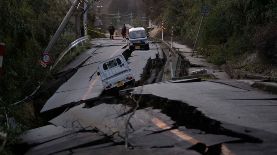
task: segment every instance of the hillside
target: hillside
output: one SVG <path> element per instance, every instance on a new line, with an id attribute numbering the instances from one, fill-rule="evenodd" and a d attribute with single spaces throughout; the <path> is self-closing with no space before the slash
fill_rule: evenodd
<path id="1" fill-rule="evenodd" d="M 44 84 L 43 82 L 53 79 L 52 74 L 48 74 L 49 67 L 45 68 L 42 67 L 39 62 L 42 57 L 42 53 L 64 17 L 71 5 L 68 1 L 64 0 L 55 1 L 55 0 L 46 1 L 36 0 L 24 0 L 20 1 L 16 0 L 0 0 L 0 43 L 5 43 L 5 52 L 3 60 L 3 72 L 0 76 L 0 134 L 7 133 L 8 137 L 7 146 L 13 145 L 16 140 L 17 135 L 31 126 L 35 125 L 40 123 L 40 119 L 35 115 L 34 107 L 38 106 L 39 101 L 32 105 L 32 97 L 24 98 L 29 95 L 40 85 Z M 74 20 L 71 20 L 70 22 L 54 47 L 49 54 L 54 62 L 57 57 L 69 44 L 71 42 L 76 39 Z M 9 129 L 6 125 L 6 117 L 16 119 L 16 128 Z M 14 103 L 25 98 L 24 103 L 16 106 L 13 105 Z M 9 148 L 4 153 L 9 154 Z M 2 155 L 2 146 L 0 149 Z M 38 100 L 42 100 L 41 96 Z"/>
<path id="2" fill-rule="evenodd" d="M 199 54 L 205 55 L 210 62 L 219 65 L 227 64 L 233 68 L 248 72 L 271 76 L 276 76 L 277 54 L 277 13 L 277 2 L 273 0 L 234 0 L 230 1 L 220 0 L 193 1 L 187 0 L 177 0 L 173 1 L 167 0 L 151 0 L 146 3 L 150 3 L 152 9 L 148 10 L 148 15 L 154 19 L 160 24 L 163 19 L 165 21 L 166 29 L 169 30 L 173 25 L 175 37 L 177 35 L 178 40 L 184 42 L 192 47 L 195 40 L 198 28 L 200 24 L 203 12 L 207 12 L 203 17 L 203 22 L 200 31 L 199 40 L 196 46 Z"/>

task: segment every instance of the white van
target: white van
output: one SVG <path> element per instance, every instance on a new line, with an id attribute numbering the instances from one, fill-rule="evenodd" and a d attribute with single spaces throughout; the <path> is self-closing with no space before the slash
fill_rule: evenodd
<path id="1" fill-rule="evenodd" d="M 123 55 L 118 55 L 105 61 L 99 64 L 98 69 L 98 73 L 96 74 L 100 75 L 103 85 L 104 89 L 107 90 L 114 88 L 121 87 L 128 84 L 135 82 L 134 77 L 131 70 L 128 65 L 128 64 Z"/>
<path id="2" fill-rule="evenodd" d="M 128 41 L 129 49 L 131 50 L 140 49 L 149 50 L 149 44 L 146 32 L 144 28 L 142 27 L 135 27 L 137 28 L 133 28 L 129 29 L 129 37 Z"/>

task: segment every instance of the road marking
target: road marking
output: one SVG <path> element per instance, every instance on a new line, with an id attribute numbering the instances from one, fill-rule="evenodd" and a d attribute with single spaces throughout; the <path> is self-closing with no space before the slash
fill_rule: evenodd
<path id="1" fill-rule="evenodd" d="M 169 131 L 181 139 L 186 141 L 194 145 L 198 143 L 199 143 L 201 142 L 196 139 L 187 134 L 186 134 L 183 132 L 177 129 L 174 129 Z M 156 117 L 152 119 L 152 122 L 158 127 L 164 130 L 169 128 L 171 127 L 164 122 L 158 118 L 157 119 Z M 235 155 L 235 154 L 231 152 L 231 151 L 226 145 L 222 144 L 221 150 L 223 155 Z"/>
<path id="2" fill-rule="evenodd" d="M 122 49 L 119 49 L 115 51 L 110 57 L 111 58 L 119 51 Z"/>
<path id="3" fill-rule="evenodd" d="M 200 141 L 181 131 L 177 129 L 174 129 L 169 131 L 181 139 L 186 141 L 194 145 L 195 144 L 199 143 Z M 156 126 L 162 129 L 168 129 L 171 127 L 165 123 L 161 120 L 157 118 L 153 118 L 152 121 Z M 85 94 L 82 98 L 82 100 L 85 100 L 91 92 L 97 81 L 98 79 L 99 81 L 99 76 L 91 82 L 89 87 Z M 222 144 L 222 154 L 225 155 L 236 155 L 231 152 L 231 151 L 227 146 Z M 120 49 L 117 49 L 110 57 L 110 58 L 114 56 Z"/>
<path id="4" fill-rule="evenodd" d="M 192 137 L 177 129 L 173 129 L 175 130 L 171 130 L 170 132 L 176 135 L 180 138 L 189 142 L 192 144 L 196 144 L 200 142 L 198 141 Z"/>
<path id="5" fill-rule="evenodd" d="M 88 89 L 85 94 L 82 98 L 82 100 L 85 100 L 91 92 L 94 86 L 99 78 L 98 76 L 97 78 L 93 80 L 90 84 Z"/>
<path id="6" fill-rule="evenodd" d="M 221 150 L 222 148 L 221 152 L 222 150 L 222 154 L 227 155 L 235 155 L 235 154 L 231 152 L 231 151 L 226 145 L 222 145 Z"/>
<path id="7" fill-rule="evenodd" d="M 181 131 L 177 129 L 174 129 L 169 131 L 178 137 L 186 141 L 187 141 L 192 144 L 196 144 L 200 142 L 199 141 L 188 135 Z M 171 127 L 169 126 L 164 122 L 161 120 L 157 118 L 153 118 L 152 121 L 156 126 L 162 129 L 168 129 Z"/>

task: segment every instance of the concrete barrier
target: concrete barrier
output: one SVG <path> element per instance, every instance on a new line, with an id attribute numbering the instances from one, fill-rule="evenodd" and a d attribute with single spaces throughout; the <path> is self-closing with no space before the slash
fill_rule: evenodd
<path id="1" fill-rule="evenodd" d="M 172 79 L 180 77 L 188 76 L 189 72 L 188 74 L 188 68 L 190 67 L 190 63 L 188 59 L 187 59 L 177 51 L 176 50 L 175 48 L 171 48 L 171 45 L 165 41 L 161 41 L 167 48 L 168 46 L 168 48 L 170 52 L 170 57 L 175 57 L 173 65 L 171 70 L 175 73 L 173 73 L 174 76 L 172 78 Z"/>
<path id="2" fill-rule="evenodd" d="M 255 83 L 251 86 L 265 91 L 266 91 L 276 94 L 277 94 L 277 83 L 273 82 L 253 82 Z"/>

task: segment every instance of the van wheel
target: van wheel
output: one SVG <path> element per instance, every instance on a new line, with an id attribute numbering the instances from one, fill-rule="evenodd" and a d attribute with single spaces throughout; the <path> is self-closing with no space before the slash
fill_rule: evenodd
<path id="1" fill-rule="evenodd" d="M 132 81 L 129 81 L 126 87 L 127 88 L 132 88 L 136 86 L 136 83 L 134 78 Z"/>
<path id="2" fill-rule="evenodd" d="M 135 50 L 134 46 L 130 46 L 129 48 L 132 52 L 133 51 Z"/>
<path id="3" fill-rule="evenodd" d="M 135 87 L 136 86 L 136 82 L 134 78 L 131 82 L 131 86 Z"/>
<path id="4" fill-rule="evenodd" d="M 150 50 L 149 44 L 148 44 L 146 45 L 145 46 L 145 50 Z"/>

